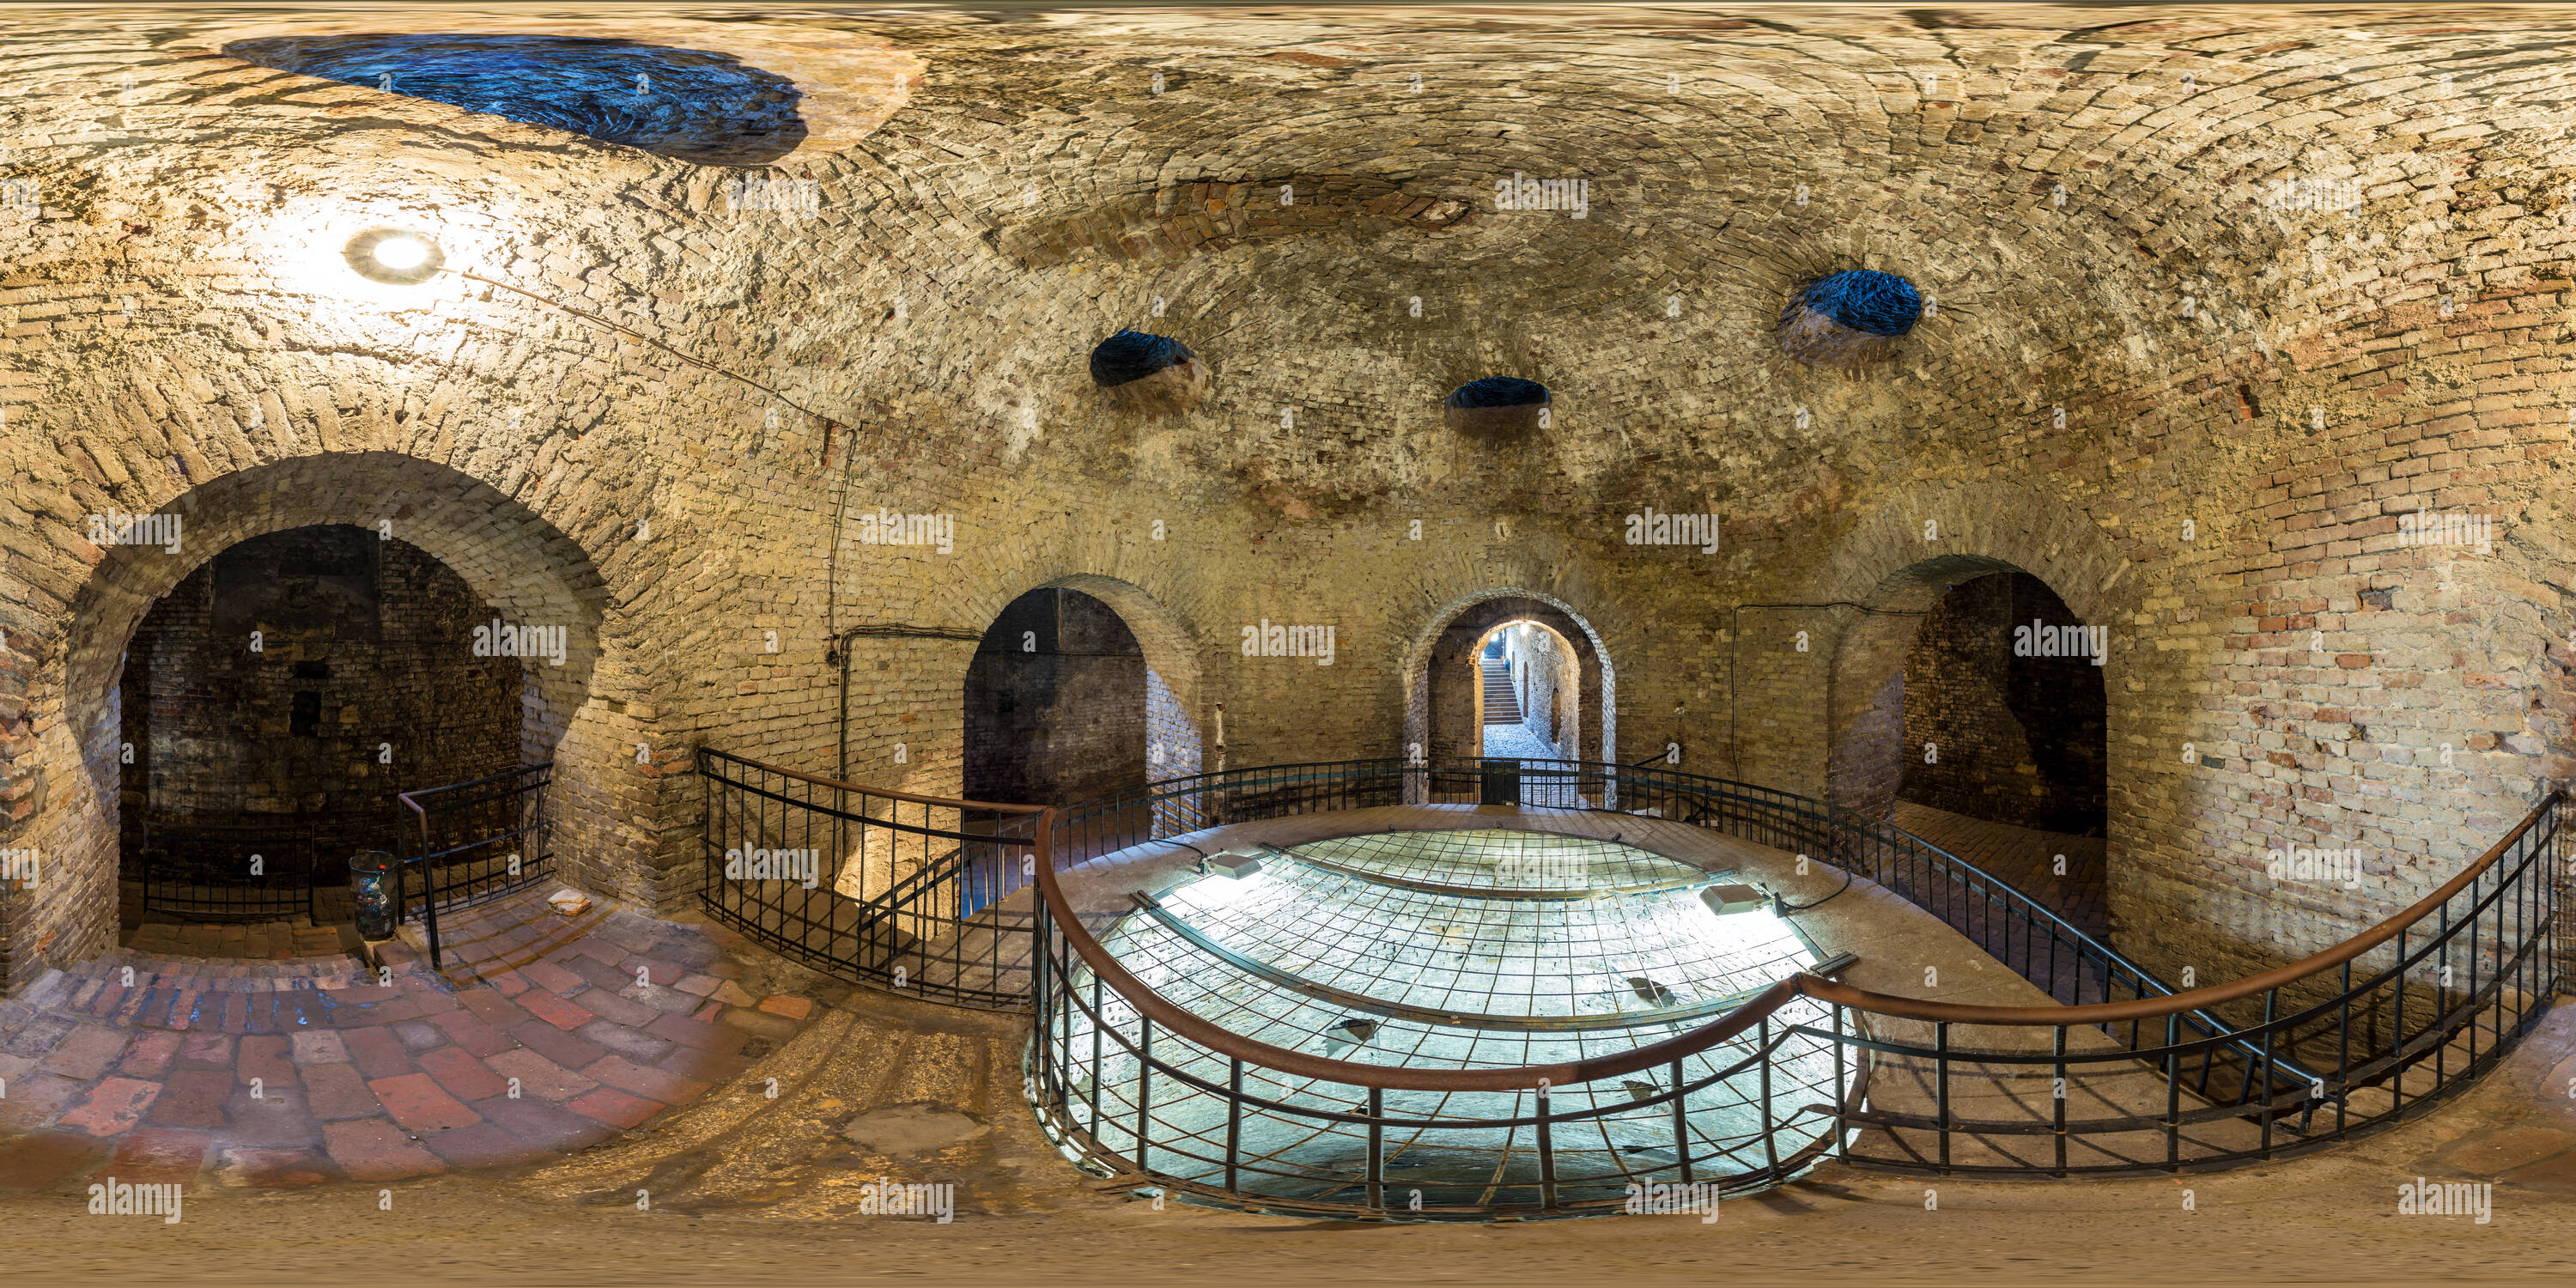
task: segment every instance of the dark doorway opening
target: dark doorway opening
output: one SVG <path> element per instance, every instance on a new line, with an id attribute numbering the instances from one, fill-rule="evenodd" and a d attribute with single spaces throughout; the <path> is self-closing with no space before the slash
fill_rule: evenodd
<path id="1" fill-rule="evenodd" d="M 965 689 L 965 795 L 970 799 L 1003 803 L 1066 804 L 1141 786 L 1147 781 L 1147 670 L 1142 648 L 1130 628 L 1106 603 L 1080 591 L 1047 587 L 1022 596 L 1005 608 L 986 632 L 969 669 Z"/>
<path id="2" fill-rule="evenodd" d="M 1906 755 L 1899 798 L 1970 817 L 2053 833 L 2100 836 L 2107 806 L 2106 707 L 2103 671 L 2070 609 L 2042 580 L 2013 569 L 1969 580 L 1950 588 L 1924 616 L 1905 658 L 1904 717 Z"/>
<path id="3" fill-rule="evenodd" d="M 453 571 L 416 547 L 352 525 L 314 525 L 257 536 L 221 551 L 153 605 L 128 643 L 120 685 L 120 921 L 129 946 L 196 956 L 274 956 L 337 951 L 356 942 L 348 859 L 359 850 L 396 850 L 397 791 L 480 777 L 517 767 L 527 709 L 525 661 L 474 648 L 474 629 L 498 618 Z"/>

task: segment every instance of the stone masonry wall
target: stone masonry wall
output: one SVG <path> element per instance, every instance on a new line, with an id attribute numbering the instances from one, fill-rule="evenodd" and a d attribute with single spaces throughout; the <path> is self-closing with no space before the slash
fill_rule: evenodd
<path id="1" fill-rule="evenodd" d="M 2429 891 L 2576 772 L 2576 618 L 2565 601 L 2576 537 L 2564 487 L 2571 376 L 2567 15 L 2537 9 L 2021 8 L 1970 24 L 1905 10 L 1692 10 L 1651 33 L 1598 26 L 1583 11 L 1262 13 L 1086 12 L 1038 28 L 1000 15 L 774 15 L 722 25 L 638 12 L 631 38 L 675 44 L 775 26 L 923 67 L 885 113 L 752 171 L 677 159 L 223 58 L 224 14 L 16 12 L 0 19 L 14 93 L 0 99 L 9 196 L 0 220 L 0 847 L 41 853 L 43 879 L 0 895 L 0 970 L 11 985 L 105 947 L 115 909 L 117 661 L 147 610 L 223 544 L 291 526 L 387 519 L 497 611 L 567 623 L 581 656 L 532 682 L 548 719 L 566 878 L 606 898 L 676 909 L 698 888 L 696 744 L 828 772 L 846 735 L 853 777 L 918 792 L 961 788 L 969 640 L 1027 590 L 1071 584 L 1113 606 L 1198 743 L 1238 765 L 1393 753 L 1432 727 L 1420 664 L 1458 613 L 1506 592 L 1566 605 L 1597 633 L 1622 746 L 1684 745 L 1684 767 L 1838 799 L 1893 796 L 1906 632 L 1960 568 L 2027 571 L 2113 633 L 2106 699 L 2109 891 L 2115 940 L 2152 968 L 2221 979 L 2335 942 Z M 1844 265 L 1906 274 L 1938 305 L 1884 367 L 1854 379 L 1786 359 L 1769 330 L 1797 284 Z M 1130 325 L 1182 338 L 1212 371 L 1205 404 L 1158 422 L 1105 407 L 1084 369 L 1091 345 Z M 1548 384 L 1553 424 L 1522 442 L 1469 441 L 1441 425 L 1445 391 L 1494 373 Z M 426 225 L 461 269 L 409 288 L 362 282 L 338 258 L 355 227 Z M 2359 889 L 2274 885 L 2262 850 L 2338 839 L 2373 855 Z M 1335 663 L 1240 654 L 1240 628 L 1264 621 L 1334 626 Z M 1643 509 L 1721 516 L 1720 550 L 1626 544 L 1626 518 Z M 1588 213 L 1496 210 L 1494 181 L 1590 175 Z M 185 514 L 179 553 L 92 542 L 93 515 Z M 951 548 L 870 543 L 859 520 L 881 509 L 953 518 Z M 815 181 L 813 210 L 734 209 L 726 182 L 754 172 Z M 2484 547 L 2412 545 L 2398 522 L 2421 507 L 2493 520 Z M 264 15 L 264 30 L 452 21 L 374 13 Z M 832 642 L 875 624 L 926 630 L 857 638 L 845 731 Z M 2349 212 L 2281 194 L 2350 192 Z"/>

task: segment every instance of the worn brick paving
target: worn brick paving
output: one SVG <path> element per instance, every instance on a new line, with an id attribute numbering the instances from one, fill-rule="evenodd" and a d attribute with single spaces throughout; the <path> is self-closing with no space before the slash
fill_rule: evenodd
<path id="1" fill-rule="evenodd" d="M 390 982 L 346 956 L 253 962 L 164 957 L 122 951 L 41 979 L 0 1011 L 0 1189 L 40 1190 L 110 1171 L 123 1180 L 194 1180 L 211 1168 L 228 1184 L 288 1187 L 338 1179 L 377 1181 L 534 1161 L 603 1142 L 701 1096 L 749 1066 L 748 1045 L 793 1036 L 813 1010 L 809 998 L 745 991 L 727 932 L 613 913 L 552 944 L 540 911 L 506 903 L 453 922 L 467 948 L 442 976 L 398 942 L 381 949 Z M 510 968 L 507 949 L 543 951 Z"/>

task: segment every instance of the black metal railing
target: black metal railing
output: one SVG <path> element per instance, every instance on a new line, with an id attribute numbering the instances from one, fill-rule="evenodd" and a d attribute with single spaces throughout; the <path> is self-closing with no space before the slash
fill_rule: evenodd
<path id="1" fill-rule="evenodd" d="M 1039 846 L 1038 1030 L 1028 1056 L 1029 1095 L 1051 1137 L 1090 1170 L 1125 1183 L 1258 1210 L 1334 1216 L 1483 1218 L 1621 1211 L 1672 1193 L 1693 1201 L 1768 1186 L 1827 1156 L 1903 1172 L 2036 1177 L 2180 1171 L 2292 1156 L 2414 1117 L 2466 1089 L 2542 1017 L 2556 988 L 2556 883 L 2567 801 L 2553 793 L 2488 853 L 2417 904 L 2328 951 L 2228 985 L 2073 1006 L 1968 1006 L 1871 993 L 1805 973 L 1777 983 L 1719 1020 L 1651 1046 L 1565 1064 L 1511 1068 L 1414 1068 L 1353 1063 L 1268 1045 L 1222 1029 L 1145 987 L 1098 943 L 1063 896 L 1050 844 Z M 1974 870 L 1897 847 L 1892 855 L 1842 850 L 1896 876 L 1924 881 Z M 1690 783 L 1664 782 L 1658 809 L 1735 804 Z M 2242 1064 L 2236 1088 L 2208 1088 L 2211 1069 Z M 2108 970 L 2080 985 L 2094 995 L 2125 986 Z M 1314 791 L 1319 767 L 1299 766 L 1294 777 Z"/>
<path id="2" fill-rule="evenodd" d="M 1001 834 L 1012 819 L 1041 812 L 1035 807 L 949 801 L 841 783 L 702 748 L 696 763 L 706 794 L 703 902 L 712 915 L 784 956 L 856 981 L 970 1007 L 1017 1010 L 1028 1005 L 1033 841 Z"/>
<path id="3" fill-rule="evenodd" d="M 1137 982 L 1068 910 L 1054 874 L 1140 843 L 1257 819 L 1409 803 L 1479 805 L 1493 796 L 1483 758 L 1435 764 L 1366 760 L 1205 772 L 1053 810 L 905 796 L 701 750 L 708 800 L 709 908 L 766 944 L 845 977 L 987 1007 L 1035 1003 L 1029 1093 L 1051 1135 L 1092 1171 L 1216 1202 L 1327 1215 L 1494 1217 L 1620 1210 L 1655 1186 L 1702 1186 L 1710 1196 L 1766 1187 L 1827 1156 L 1913 1173 L 2036 1176 L 2171 1171 L 2285 1157 L 2409 1118 L 2465 1088 L 2539 1019 L 2557 985 L 2555 865 L 2567 802 L 2554 793 L 2481 859 L 2422 902 L 2334 949 L 2228 985 L 2179 992 L 2001 880 L 1887 823 L 1785 792 L 1649 766 L 1537 762 L 1562 807 L 1656 816 L 1808 856 L 1896 890 L 2032 980 L 2052 1005 L 1983 1008 L 1878 994 L 1801 973 L 1709 1024 L 1647 1047 L 1557 1066 L 1413 1068 L 1352 1063 L 1266 1045 L 1216 1027 Z M 728 852 L 814 850 L 814 884 L 723 874 Z"/>
<path id="4" fill-rule="evenodd" d="M 2172 995 L 2173 990 L 2148 971 L 2001 879 L 1883 820 L 1777 789 L 1690 774 L 1658 765 L 1478 757 L 1422 762 L 1376 759 L 1215 771 L 1161 782 L 1058 808 L 1055 819 L 1060 867 L 1144 842 L 1254 819 L 1397 804 L 1516 804 L 1533 808 L 1607 809 L 1666 818 L 1814 859 L 1888 887 L 1936 916 L 2064 1004 L 2070 1005 Z M 2242 1072 L 2261 1052 L 2222 1044 L 2205 1069 L 2213 1086 L 2224 1086 L 2232 1068 L 2243 1091 Z M 2216 1036 L 2231 1027 L 2217 1016 L 2193 1015 L 2183 1023 L 2196 1036 Z M 2304 1076 L 2306 1069 L 2284 1067 L 2282 1077 Z"/>
<path id="5" fill-rule="evenodd" d="M 2173 991 L 2147 971 L 2003 881 L 1893 825 L 1792 793 L 1646 765 L 1483 757 L 1426 762 L 1372 759 L 1209 771 L 1142 785 L 1056 809 L 1054 853 L 1061 868 L 1148 841 L 1256 819 L 1404 804 L 1519 804 L 1530 808 L 1611 809 L 1675 819 L 1854 871 L 1900 892 L 2067 1004 L 2169 995 Z M 1027 901 L 1000 906 L 1029 882 L 1025 859 L 1037 824 L 1035 807 L 936 801 L 790 771 L 704 748 L 698 759 L 709 788 L 706 840 L 712 905 L 717 913 L 787 954 L 846 978 L 883 985 L 893 980 L 890 963 L 928 942 L 908 928 L 945 932 L 994 908 L 973 945 L 943 947 L 989 975 L 1026 980 Z M 811 892 L 762 885 L 715 888 L 726 851 L 767 848 L 812 851 L 837 868 Z M 2208 1069 L 2213 1087 L 2260 1054 L 2223 1047 Z M 1005 988 L 977 985 L 976 1006 L 1026 1005 Z M 2194 1016 L 2185 1023 L 2196 1035 L 2216 1035 L 2227 1027 L 2213 1017 Z M 862 839 L 874 845 L 866 867 L 850 867 Z M 923 809 L 945 806 L 939 827 L 921 822 Z M 947 855 L 961 840 L 978 843 L 971 854 Z M 916 986 L 921 972 L 907 968 L 905 987 Z"/>
<path id="6" fill-rule="evenodd" d="M 420 919 L 434 969 L 444 969 L 439 915 L 503 896 L 545 879 L 551 873 L 551 829 L 547 802 L 554 764 L 547 762 L 459 783 L 399 793 L 396 862 L 393 869 L 394 903 L 398 920 Z"/>
<path id="7" fill-rule="evenodd" d="M 314 830 L 309 825 L 267 824 L 213 825 L 146 821 L 142 828 L 142 908 L 192 920 L 251 921 L 312 916 L 317 858 Z"/>

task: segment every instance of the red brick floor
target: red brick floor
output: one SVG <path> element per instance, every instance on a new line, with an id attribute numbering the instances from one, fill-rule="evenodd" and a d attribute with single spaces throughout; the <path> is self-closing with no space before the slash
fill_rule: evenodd
<path id="1" fill-rule="evenodd" d="M 489 906 L 458 921 L 459 936 L 496 947 L 441 976 L 399 943 L 382 949 L 388 978 L 347 957 L 220 961 L 119 952 L 39 980 L 0 1011 L 0 1191 L 79 1186 L 94 1172 L 188 1182 L 210 1173 L 230 1184 L 297 1186 L 344 1178 L 373 1181 L 535 1161 L 599 1143 L 700 1097 L 750 1066 L 747 1044 L 791 1037 L 813 1008 L 808 998 L 747 992 L 729 932 L 613 912 L 588 922 L 569 940 L 533 897 Z M 501 945 L 520 949 L 523 966 L 505 968 Z"/>

